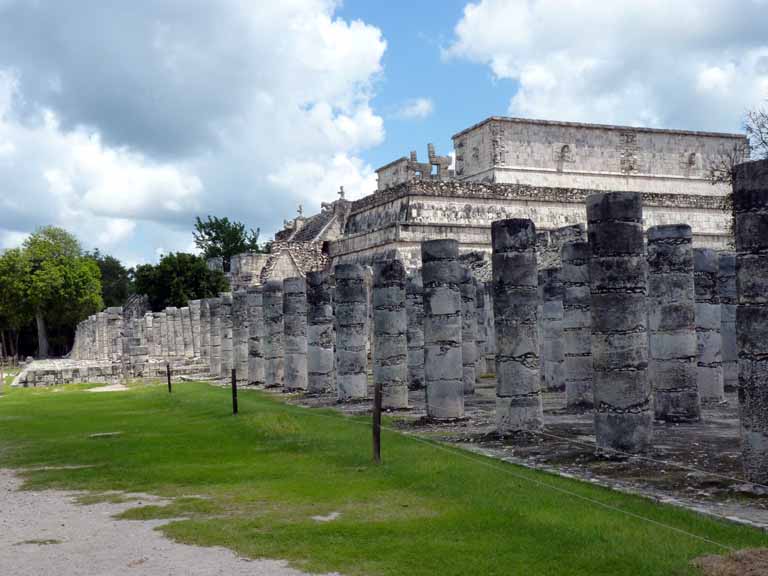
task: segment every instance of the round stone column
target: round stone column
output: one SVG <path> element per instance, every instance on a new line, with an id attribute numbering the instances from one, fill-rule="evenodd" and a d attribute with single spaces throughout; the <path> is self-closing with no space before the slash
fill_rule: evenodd
<path id="1" fill-rule="evenodd" d="M 746 475 L 750 481 L 768 485 L 768 161 L 763 160 L 739 165 L 734 169 L 733 192 L 733 210 L 735 221 L 735 236 L 737 259 L 737 288 L 738 298 L 736 324 L 738 349 L 739 391 L 743 463 Z"/>
<path id="2" fill-rule="evenodd" d="M 245 385 L 250 382 L 249 371 L 249 331 L 248 308 L 248 295 L 246 290 L 238 290 L 233 293 L 232 315 L 233 329 L 233 346 L 234 366 L 236 370 L 238 383 Z"/>
<path id="3" fill-rule="evenodd" d="M 307 313 L 306 284 L 304 279 L 300 277 L 286 278 L 283 283 L 284 352 L 284 386 L 287 391 L 302 391 L 307 389 Z"/>
<path id="4" fill-rule="evenodd" d="M 221 300 L 220 309 L 221 358 L 221 371 L 218 375 L 222 378 L 227 379 L 231 377 L 231 370 L 235 367 L 234 360 L 233 325 L 232 308 L 233 300 L 233 296 L 231 292 L 224 292 L 219 295 Z"/>
<path id="5" fill-rule="evenodd" d="M 408 386 L 410 390 L 420 390 L 425 387 L 424 378 L 424 336 L 423 327 L 424 323 L 423 290 L 421 271 L 415 271 L 406 279 L 406 309 L 408 320 L 407 342 L 408 346 Z"/>
<path id="6" fill-rule="evenodd" d="M 735 391 L 738 387 L 738 354 L 736 334 L 736 315 L 737 301 L 736 278 L 736 254 L 732 252 L 721 252 L 719 259 L 718 287 L 721 307 L 721 317 L 722 363 L 724 391 Z"/>
<path id="7" fill-rule="evenodd" d="M 265 363 L 265 387 L 279 387 L 283 385 L 284 377 L 283 350 L 283 283 L 279 281 L 268 281 L 264 287 L 263 296 L 263 307 L 265 331 L 264 353 Z"/>
<path id="8" fill-rule="evenodd" d="M 367 397 L 367 353 L 366 349 L 368 325 L 368 297 L 365 282 L 365 270 L 358 264 L 340 264 L 335 267 L 335 319 L 336 341 L 336 368 L 337 392 L 339 401 L 348 401 Z"/>
<path id="9" fill-rule="evenodd" d="M 698 353 L 697 380 L 702 405 L 716 404 L 725 400 L 722 367 L 722 344 L 720 331 L 721 321 L 721 312 L 718 287 L 719 259 L 717 251 L 705 248 L 695 248 L 694 254 L 695 310 L 695 319 Z"/>
<path id="10" fill-rule="evenodd" d="M 248 340 L 248 384 L 254 386 L 263 386 L 265 382 L 264 357 L 263 351 L 264 327 L 262 287 L 258 287 L 248 287 L 247 292 Z"/>
<path id="11" fill-rule="evenodd" d="M 200 307 L 200 356 L 204 362 L 206 362 L 210 365 L 210 308 L 209 299 L 202 299 Z"/>
<path id="12" fill-rule="evenodd" d="M 591 251 L 588 242 L 578 241 L 564 244 L 561 250 L 561 278 L 563 290 L 563 320 L 562 324 L 564 355 L 564 367 L 566 406 L 570 408 L 589 408 L 593 407 L 591 340 L 590 285 L 589 266 Z"/>
<path id="13" fill-rule="evenodd" d="M 562 390 L 564 386 L 564 375 L 563 320 L 564 313 L 563 304 L 563 287 L 560 268 L 546 268 L 540 272 L 539 279 L 542 298 L 542 316 L 540 324 L 542 332 L 540 338 L 542 346 L 541 353 L 541 363 L 543 370 L 543 384 L 546 390 Z"/>
<path id="14" fill-rule="evenodd" d="M 476 299 L 476 286 L 471 270 L 463 268 L 460 286 L 462 305 L 462 353 L 463 375 L 463 386 L 464 394 L 474 394 L 477 375 L 476 373 L 477 353 L 477 322 Z"/>
<path id="15" fill-rule="evenodd" d="M 481 375 L 488 373 L 486 358 L 487 352 L 487 326 L 485 284 L 475 278 L 476 333 L 476 360 L 475 364 L 476 382 L 480 382 Z"/>
<path id="16" fill-rule="evenodd" d="M 700 402 L 697 384 L 697 343 L 695 327 L 694 277 L 693 272 L 692 233 L 690 226 L 683 224 L 654 226 L 647 231 L 648 289 L 648 309 L 650 355 L 649 376 L 654 397 L 655 418 L 669 421 L 694 421 L 700 419 Z"/>
<path id="17" fill-rule="evenodd" d="M 497 380 L 496 397 L 496 417 L 498 433 L 502 434 L 539 429 L 542 425 L 543 415 L 539 370 L 538 311 L 538 280 L 536 250 L 536 231 L 534 223 L 528 219 L 508 219 L 492 222 L 492 240 L 493 308 L 496 358 L 495 367 Z"/>
<path id="18" fill-rule="evenodd" d="M 221 370 L 221 299 L 217 297 L 209 299 L 210 325 L 210 372 L 215 377 L 219 377 Z"/>
<path id="19" fill-rule="evenodd" d="M 439 419 L 454 419 L 464 417 L 464 395 L 462 349 L 462 305 L 460 287 L 462 268 L 458 260 L 458 242 L 454 240 L 429 240 L 421 243 L 423 269 L 424 303 L 425 378 L 428 417 Z"/>
<path id="20" fill-rule="evenodd" d="M 650 386 L 647 375 L 648 358 L 647 305 L 647 267 L 644 244 L 642 195 L 626 191 L 592 195 L 587 198 L 588 236 L 592 252 L 590 267 L 593 379 L 595 414 L 595 429 L 597 452 L 612 455 L 614 451 L 641 452 L 651 445 L 653 417 Z"/>
<path id="21" fill-rule="evenodd" d="M 201 300 L 192 300 L 188 303 L 190 310 L 190 315 L 192 330 L 192 336 L 193 354 L 196 358 L 201 356 Z"/>
<path id="22" fill-rule="evenodd" d="M 308 354 L 307 358 L 308 376 L 308 392 L 312 394 L 318 394 L 335 389 L 334 376 L 334 348 L 335 340 L 332 289 L 332 279 L 329 272 L 321 271 L 308 272 L 306 277 L 307 287 Z"/>
<path id="23" fill-rule="evenodd" d="M 374 384 L 381 384 L 382 396 L 382 408 L 387 409 L 402 409 L 408 407 L 407 364 L 407 315 L 405 305 L 405 270 L 401 260 L 390 260 L 375 263 L 373 269 L 373 315 L 374 333 L 373 350 L 374 354 L 373 369 Z"/>

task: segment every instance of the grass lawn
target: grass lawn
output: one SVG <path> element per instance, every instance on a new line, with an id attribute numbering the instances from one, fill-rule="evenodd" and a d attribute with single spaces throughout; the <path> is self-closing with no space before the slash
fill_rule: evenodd
<path id="1" fill-rule="evenodd" d="M 373 466 L 370 460 L 370 434 L 367 422 L 331 412 L 288 406 L 261 393 L 241 392 L 239 417 L 231 417 L 229 391 L 198 383 L 182 383 L 169 395 L 163 385 L 137 386 L 129 392 L 93 394 L 76 387 L 12 390 L 0 402 L 0 466 L 15 468 L 66 465 L 89 465 L 93 468 L 26 472 L 27 488 L 89 489 L 92 501 L 108 490 L 142 491 L 175 498 L 173 505 L 133 508 L 124 515 L 131 518 L 181 518 L 162 528 L 169 536 L 186 543 L 226 546 L 246 556 L 289 559 L 297 568 L 316 572 L 337 570 L 345 574 L 392 575 L 642 575 L 657 576 L 694 574 L 687 564 L 697 556 L 725 551 L 662 524 L 737 548 L 766 546 L 768 539 L 763 533 L 588 485 L 532 471 L 385 431 L 383 435 L 383 466 Z M 603 507 L 552 487 L 623 509 L 626 513 Z M 310 517 L 341 513 L 334 521 L 318 522 Z M 89 439 L 90 434 L 110 432 L 121 434 Z"/>

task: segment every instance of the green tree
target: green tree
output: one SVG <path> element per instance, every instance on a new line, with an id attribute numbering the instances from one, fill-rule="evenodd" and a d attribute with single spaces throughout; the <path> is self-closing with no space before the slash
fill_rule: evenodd
<path id="1" fill-rule="evenodd" d="M 183 253 L 172 253 L 164 256 L 157 265 L 146 264 L 137 266 L 134 275 L 134 285 L 136 293 L 145 294 L 148 298 L 151 308 L 158 312 L 168 306 L 185 306 L 189 300 L 213 297 L 229 288 L 223 271 L 209 269 L 204 257 Z"/>
<path id="2" fill-rule="evenodd" d="M 31 324 L 34 315 L 27 298 L 27 286 L 29 275 L 29 262 L 22 250 L 17 248 L 4 251 L 0 256 L 0 356 L 9 355 L 16 356 L 18 352 L 18 340 L 20 331 Z"/>
<path id="3" fill-rule="evenodd" d="M 97 249 L 87 255 L 94 260 L 98 266 L 101 274 L 102 296 L 105 307 L 122 306 L 132 292 L 132 288 L 131 271 L 124 266 L 118 259 L 112 256 L 103 254 Z"/>
<path id="4" fill-rule="evenodd" d="M 202 251 L 204 259 L 222 257 L 224 271 L 229 271 L 231 256 L 250 251 L 261 252 L 258 242 L 260 232 L 258 228 L 254 231 L 253 229 L 246 230 L 245 225 L 236 221 L 230 222 L 227 217 L 221 218 L 209 215 L 204 222 L 200 217 L 196 217 L 194 237 L 196 246 Z"/>
<path id="5" fill-rule="evenodd" d="M 34 313 L 37 328 L 38 348 L 38 355 L 43 358 L 48 357 L 48 327 L 53 326 L 73 326 L 82 319 L 102 308 L 100 273 L 98 265 L 90 258 L 84 255 L 76 238 L 66 231 L 57 227 L 47 226 L 37 230 L 23 243 L 23 253 L 28 262 L 27 301 Z"/>

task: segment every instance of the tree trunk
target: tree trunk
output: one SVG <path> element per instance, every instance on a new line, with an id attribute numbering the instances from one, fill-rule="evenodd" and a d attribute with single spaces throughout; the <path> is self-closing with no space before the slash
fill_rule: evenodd
<path id="1" fill-rule="evenodd" d="M 40 310 L 36 310 L 35 315 L 37 328 L 38 346 L 38 356 L 42 359 L 48 358 L 49 350 L 47 331 L 44 318 L 42 313 Z"/>

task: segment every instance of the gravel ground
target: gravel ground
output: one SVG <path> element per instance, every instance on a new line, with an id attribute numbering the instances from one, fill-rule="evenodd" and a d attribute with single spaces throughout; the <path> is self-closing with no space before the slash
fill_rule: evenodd
<path id="1" fill-rule="evenodd" d="M 288 567 L 285 562 L 270 560 L 246 560 L 221 547 L 207 548 L 180 544 L 167 539 L 155 528 L 168 521 L 141 521 L 115 520 L 111 516 L 138 505 L 139 501 L 118 504 L 108 503 L 81 505 L 75 503 L 76 494 L 59 491 L 19 491 L 22 481 L 13 471 L 0 469 L 0 571 L 4 574 L 19 576 L 122 576 L 209 576 L 216 575 L 239 576 L 299 576 L 303 573 Z M 144 502 L 157 500 L 150 496 L 139 496 Z"/>

